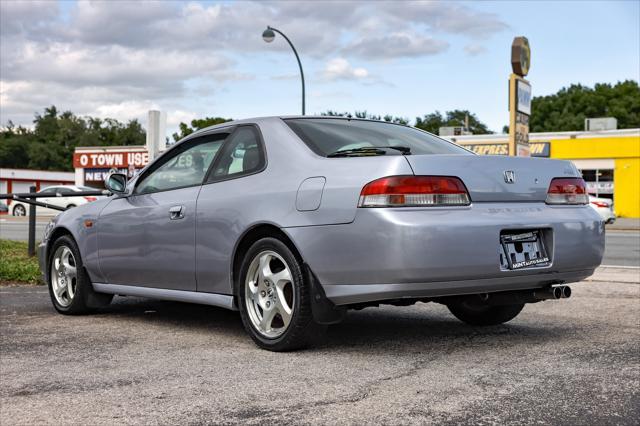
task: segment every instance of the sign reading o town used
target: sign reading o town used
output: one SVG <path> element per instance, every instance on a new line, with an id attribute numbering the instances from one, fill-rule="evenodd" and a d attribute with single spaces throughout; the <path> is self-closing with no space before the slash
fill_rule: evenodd
<path id="1" fill-rule="evenodd" d="M 89 152 L 85 153 L 74 153 L 73 158 L 73 166 L 76 168 L 95 168 L 106 169 L 114 167 L 117 168 L 129 168 L 130 165 L 136 168 L 143 168 L 149 161 L 149 154 L 146 152 L 141 152 L 107 152 L 93 153 Z"/>

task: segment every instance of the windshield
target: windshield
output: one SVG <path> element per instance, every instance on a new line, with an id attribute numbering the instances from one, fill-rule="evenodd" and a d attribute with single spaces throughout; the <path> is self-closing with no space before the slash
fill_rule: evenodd
<path id="1" fill-rule="evenodd" d="M 314 118 L 297 118 L 283 120 L 299 136 L 310 149 L 319 155 L 327 157 L 340 157 L 335 154 L 343 151 L 352 150 L 349 156 L 358 155 L 399 155 L 460 154 L 474 155 L 468 151 L 454 144 L 427 133 L 411 127 L 382 122 L 357 120 Z M 398 149 L 381 149 L 394 147 Z"/>

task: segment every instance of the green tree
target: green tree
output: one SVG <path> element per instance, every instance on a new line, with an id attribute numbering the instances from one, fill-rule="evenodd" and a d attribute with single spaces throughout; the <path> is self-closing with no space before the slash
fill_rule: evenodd
<path id="1" fill-rule="evenodd" d="M 42 114 L 36 113 L 34 120 L 34 129 L 30 130 L 23 127 L 16 128 L 10 121 L 5 128 L 0 130 L 0 167 L 41 169 L 46 170 L 72 170 L 72 155 L 77 146 L 135 145 L 144 145 L 146 137 L 145 131 L 137 120 L 132 120 L 125 124 L 113 119 L 104 119 L 89 117 L 79 117 L 68 111 L 60 113 L 54 105 L 44 109 Z"/>
<path id="2" fill-rule="evenodd" d="M 208 117 L 201 119 L 195 119 L 191 121 L 190 126 L 185 123 L 181 122 L 179 125 L 179 133 L 175 133 L 172 135 L 175 142 L 176 142 L 196 131 L 211 126 L 231 121 L 233 119 L 229 119 L 220 117 Z"/>
<path id="3" fill-rule="evenodd" d="M 440 127 L 465 127 L 465 121 L 468 119 L 469 124 L 468 129 L 474 134 L 488 134 L 492 133 L 485 124 L 480 121 L 476 115 L 467 110 L 455 110 L 451 111 L 446 111 L 444 115 L 437 111 L 433 113 L 427 114 L 422 117 L 417 117 L 416 120 L 415 127 L 438 135 Z"/>
<path id="4" fill-rule="evenodd" d="M 330 110 L 325 111 L 320 114 L 322 116 L 330 116 L 349 117 L 349 118 L 353 117 L 361 119 L 365 119 L 390 122 L 398 124 L 408 125 L 409 121 L 407 118 L 391 116 L 391 115 L 380 116 L 380 115 L 369 114 L 366 110 L 360 111 L 355 111 L 353 115 L 348 112 L 340 113 L 336 111 Z"/>
<path id="5" fill-rule="evenodd" d="M 9 120 L 5 129 L 0 132 L 0 167 L 18 167 L 15 165 L 26 165 L 29 161 L 29 155 L 25 147 L 33 142 L 33 135 L 29 130 L 21 126 L 17 127 Z"/>
<path id="6" fill-rule="evenodd" d="M 536 97 L 532 98 L 532 114 L 530 120 L 530 132 L 562 131 L 577 131 L 584 130 L 584 122 L 586 118 L 608 117 L 616 117 L 620 129 L 640 127 L 640 89 L 637 81 L 628 80 L 614 85 L 603 83 L 598 83 L 592 88 L 578 84 L 573 84 L 567 88 L 563 88 L 554 95 Z"/>

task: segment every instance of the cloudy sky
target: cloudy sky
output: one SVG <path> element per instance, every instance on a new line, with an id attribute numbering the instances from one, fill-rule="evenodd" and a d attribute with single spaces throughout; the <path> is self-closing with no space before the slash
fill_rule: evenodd
<path id="1" fill-rule="evenodd" d="M 0 0 L 0 122 L 30 125 L 35 112 L 51 105 L 83 115 L 144 120 L 148 109 L 166 111 L 169 132 L 180 122 L 211 115 L 238 118 L 279 114 L 297 114 L 300 110 L 300 85 L 297 63 L 286 42 L 280 36 L 267 45 L 260 36 L 268 24 L 288 34 L 300 53 L 307 81 L 307 112 L 366 110 L 380 115 L 391 114 L 411 118 L 436 110 L 471 109 L 495 131 L 507 123 L 507 80 L 510 69 L 510 45 L 514 36 L 527 35 L 532 46 L 532 64 L 529 76 L 535 95 L 550 94 L 571 83 L 592 84 L 640 78 L 640 1 L 570 2 L 459 2 L 447 1 L 419 2 L 243 2 L 101 1 L 24 1 Z"/>

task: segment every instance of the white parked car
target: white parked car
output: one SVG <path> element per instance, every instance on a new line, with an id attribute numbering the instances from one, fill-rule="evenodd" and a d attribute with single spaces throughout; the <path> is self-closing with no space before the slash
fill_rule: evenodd
<path id="1" fill-rule="evenodd" d="M 615 222 L 616 218 L 615 213 L 613 209 L 613 203 L 611 199 L 605 198 L 600 198 L 589 195 L 589 202 L 590 206 L 596 210 L 600 215 L 602 219 L 605 223 L 611 223 Z"/>
<path id="2" fill-rule="evenodd" d="M 37 193 L 43 195 L 50 195 L 49 197 L 37 198 L 36 201 L 65 208 L 76 207 L 96 200 L 102 196 L 73 196 L 74 193 L 86 191 L 95 191 L 98 189 L 84 186 L 60 185 L 46 187 Z M 29 209 L 29 204 L 13 200 L 10 205 L 9 208 L 13 216 L 27 216 Z M 38 215 L 55 215 L 61 212 L 57 210 L 38 206 L 36 211 Z"/>

